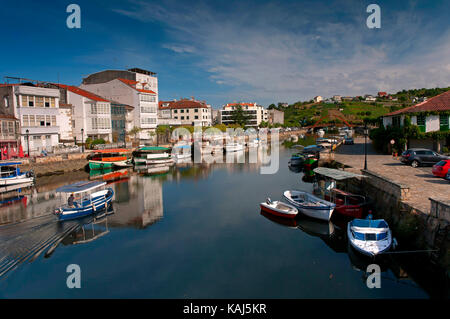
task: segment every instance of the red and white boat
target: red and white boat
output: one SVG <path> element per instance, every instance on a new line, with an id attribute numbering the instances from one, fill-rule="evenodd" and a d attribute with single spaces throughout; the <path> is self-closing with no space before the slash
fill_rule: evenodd
<path id="1" fill-rule="evenodd" d="M 262 211 L 279 217 L 290 218 L 294 218 L 297 216 L 298 212 L 297 208 L 289 204 L 278 201 L 271 201 L 270 198 L 267 198 L 266 202 L 261 203 L 260 206 Z"/>

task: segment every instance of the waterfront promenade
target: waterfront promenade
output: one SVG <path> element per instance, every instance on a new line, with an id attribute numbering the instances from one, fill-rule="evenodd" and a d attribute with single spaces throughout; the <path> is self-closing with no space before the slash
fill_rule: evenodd
<path id="1" fill-rule="evenodd" d="M 369 139 L 368 140 L 368 157 L 367 161 L 369 170 L 395 182 L 409 187 L 409 199 L 405 201 L 413 207 L 429 215 L 430 207 L 430 197 L 446 201 L 449 199 L 450 191 L 450 183 L 442 178 L 433 177 L 431 166 L 415 168 L 403 164 L 399 159 L 395 159 L 390 155 L 382 155 L 375 152 Z M 350 167 L 344 169 L 359 174 L 364 167 L 364 137 L 357 137 L 354 145 L 341 145 L 337 150 L 335 156 L 335 160 Z"/>

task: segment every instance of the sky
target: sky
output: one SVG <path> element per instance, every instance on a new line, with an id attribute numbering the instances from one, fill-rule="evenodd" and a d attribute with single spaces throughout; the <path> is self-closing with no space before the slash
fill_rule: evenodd
<path id="1" fill-rule="evenodd" d="M 448 0 L 418 1 L 316 1 L 281 1 L 247 0 L 233 1 L 128 0 L 12 1 L 0 0 L 0 25 L 2 32 L 0 56 L 0 77 L 11 76 L 76 85 L 80 85 L 83 77 L 105 69 L 123 69 L 137 67 L 157 73 L 159 86 L 159 100 L 167 100 L 194 97 L 218 108 L 229 102 L 255 102 L 267 107 L 270 103 L 305 101 L 317 96 L 376 94 L 379 90 L 394 93 L 403 89 L 441 87 L 450 87 L 450 5 Z M 67 16 L 66 8 L 73 2 L 81 7 L 81 29 L 69 29 L 66 24 Z M 373 2 L 381 7 L 381 28 L 368 29 L 366 22 L 369 15 L 365 10 Z"/>

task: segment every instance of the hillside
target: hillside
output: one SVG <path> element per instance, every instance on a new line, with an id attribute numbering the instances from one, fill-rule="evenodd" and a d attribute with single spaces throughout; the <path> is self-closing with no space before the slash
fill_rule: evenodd
<path id="1" fill-rule="evenodd" d="M 348 122 L 352 124 L 360 124 L 365 121 L 376 122 L 379 117 L 391 112 L 411 105 L 417 103 L 413 98 L 421 98 L 425 97 L 429 98 L 450 90 L 450 86 L 446 88 L 414 89 L 401 91 L 391 95 L 395 100 L 391 100 L 386 98 L 377 98 L 376 102 L 350 101 L 346 101 L 338 103 L 327 103 L 323 102 L 317 103 L 312 103 L 312 101 L 297 102 L 292 104 L 287 107 L 281 107 L 279 103 L 276 108 L 285 112 L 285 117 L 284 121 L 286 126 L 311 125 L 323 117 L 323 123 L 342 123 L 342 117 Z"/>

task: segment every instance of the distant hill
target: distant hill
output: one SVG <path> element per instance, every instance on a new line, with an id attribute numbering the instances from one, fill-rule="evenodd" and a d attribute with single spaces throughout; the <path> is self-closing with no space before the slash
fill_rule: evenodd
<path id="1" fill-rule="evenodd" d="M 445 88 L 432 88 L 428 89 L 424 88 L 420 89 L 403 90 L 390 96 L 398 99 L 396 102 L 388 99 L 379 99 L 375 102 L 351 101 L 345 101 L 337 104 L 320 102 L 321 103 L 313 103 L 313 101 L 299 101 L 289 105 L 288 107 L 283 107 L 279 105 L 271 104 L 270 108 L 278 109 L 285 112 L 284 120 L 286 126 L 290 126 L 309 125 L 313 124 L 321 118 L 324 118 L 323 123 L 337 123 L 342 122 L 334 115 L 341 114 L 347 122 L 354 124 L 360 124 L 365 120 L 374 121 L 381 116 L 390 112 L 409 106 L 413 104 L 413 98 L 418 98 L 425 97 L 430 98 L 450 90 L 450 87 Z"/>

